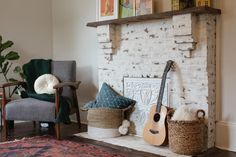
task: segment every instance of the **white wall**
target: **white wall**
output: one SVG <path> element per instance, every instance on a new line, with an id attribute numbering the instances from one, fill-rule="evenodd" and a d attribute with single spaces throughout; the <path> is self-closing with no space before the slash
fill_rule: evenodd
<path id="1" fill-rule="evenodd" d="M 21 64 L 26 62 L 32 58 L 52 58 L 52 21 L 51 4 L 51 0 L 0 0 L 0 35 L 2 35 L 4 40 L 12 40 L 15 44 L 13 48 L 14 50 L 19 52 L 21 57 L 20 62 Z"/>
<path id="2" fill-rule="evenodd" d="M 221 113 L 220 117 L 223 121 L 236 122 L 235 109 L 236 111 L 235 98 L 235 93 L 236 85 L 235 81 L 236 79 L 235 64 L 236 52 L 235 54 L 236 46 L 235 42 L 236 38 L 236 11 L 235 7 L 236 5 L 236 1 L 234 0 L 229 0 L 225 1 L 220 1 L 219 6 L 222 10 L 222 14 L 219 21 L 219 28 L 220 26 L 219 35 L 219 40 L 220 42 L 219 49 L 221 56 L 221 74 L 222 100 Z"/>
<path id="3" fill-rule="evenodd" d="M 236 151 L 236 116 L 235 112 L 236 108 L 236 98 L 235 94 L 236 84 L 235 82 L 236 78 L 236 70 L 234 69 L 236 65 L 235 59 L 236 57 L 236 52 L 235 54 L 236 46 L 235 42 L 236 40 L 236 10 L 235 8 L 236 4 L 236 0 L 220 0 L 222 1 L 217 1 L 216 6 L 222 10 L 222 14 L 218 20 L 218 30 L 217 34 L 218 36 L 217 42 L 218 46 L 218 62 L 220 66 L 218 68 L 218 96 L 217 113 L 218 113 L 217 117 L 218 121 L 216 126 L 217 128 L 217 133 L 216 146 L 225 149 Z"/>
<path id="4" fill-rule="evenodd" d="M 96 17 L 96 4 L 94 0 L 52 0 L 53 8 L 53 58 L 57 60 L 77 60 L 77 79 L 83 82 L 82 83 L 78 91 L 80 106 L 84 105 L 84 103 L 90 100 L 94 99 L 97 92 L 97 55 L 97 48 L 96 29 L 92 28 L 86 27 L 86 23 L 90 21 L 95 21 Z M 86 122 L 86 116 L 84 112 L 81 112 L 82 116 L 82 122 Z"/>

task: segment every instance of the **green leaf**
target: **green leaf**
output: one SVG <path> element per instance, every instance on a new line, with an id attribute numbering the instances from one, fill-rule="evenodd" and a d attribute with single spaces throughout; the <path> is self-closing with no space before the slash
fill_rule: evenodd
<path id="1" fill-rule="evenodd" d="M 16 66 L 13 71 L 15 73 L 20 73 L 22 70 L 20 66 Z"/>
<path id="2" fill-rule="evenodd" d="M 0 34 L 0 54 L 2 51 L 2 36 Z"/>
<path id="3" fill-rule="evenodd" d="M 24 80 L 25 80 L 26 77 L 25 76 L 23 72 L 21 72 L 20 75 L 21 79 Z"/>
<path id="4" fill-rule="evenodd" d="M 2 71 L 5 75 L 6 73 L 6 71 L 8 67 L 9 63 L 10 62 L 6 62 L 3 67 Z"/>
<path id="5" fill-rule="evenodd" d="M 17 52 L 12 51 L 8 53 L 5 57 L 7 60 L 18 60 L 20 57 Z"/>
<path id="6" fill-rule="evenodd" d="M 0 56 L 0 67 L 2 67 L 2 65 L 5 61 L 5 57 L 4 56 Z"/>
<path id="7" fill-rule="evenodd" d="M 19 80 L 13 79 L 15 78 L 10 78 L 9 81 L 12 82 L 17 82 Z"/>
<path id="8" fill-rule="evenodd" d="M 1 45 L 1 52 L 6 49 L 10 47 L 14 44 L 12 41 L 7 41 Z"/>
<path id="9" fill-rule="evenodd" d="M 10 64 L 7 69 L 6 71 L 6 75 L 7 74 L 13 64 L 14 63 L 10 63 Z"/>

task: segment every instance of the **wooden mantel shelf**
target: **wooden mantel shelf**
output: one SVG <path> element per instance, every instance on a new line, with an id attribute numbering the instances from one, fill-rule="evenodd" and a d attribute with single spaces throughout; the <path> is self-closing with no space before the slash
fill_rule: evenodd
<path id="1" fill-rule="evenodd" d="M 222 10 L 209 7 L 204 6 L 202 7 L 196 7 L 183 10 L 177 11 L 170 11 L 159 13 L 146 15 L 136 16 L 125 18 L 102 21 L 94 22 L 87 23 L 87 26 L 90 27 L 97 27 L 99 26 L 111 24 L 116 25 L 125 24 L 133 22 L 138 22 L 150 20 L 161 19 L 170 18 L 175 15 L 188 14 L 190 14 L 189 13 L 198 15 L 201 14 L 209 14 L 220 15 Z"/>

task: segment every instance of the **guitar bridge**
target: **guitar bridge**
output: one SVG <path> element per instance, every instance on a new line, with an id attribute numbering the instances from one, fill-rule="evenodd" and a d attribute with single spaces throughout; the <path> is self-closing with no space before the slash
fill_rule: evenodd
<path id="1" fill-rule="evenodd" d="M 159 132 L 159 131 L 151 129 L 149 131 L 153 134 L 158 134 Z"/>

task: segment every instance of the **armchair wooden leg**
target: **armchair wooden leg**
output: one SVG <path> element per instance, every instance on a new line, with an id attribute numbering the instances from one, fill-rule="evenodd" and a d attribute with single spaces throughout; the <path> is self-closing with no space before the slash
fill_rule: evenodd
<path id="1" fill-rule="evenodd" d="M 10 129 L 14 129 L 14 120 L 7 120 L 7 128 Z"/>
<path id="2" fill-rule="evenodd" d="M 79 109 L 76 109 L 76 114 L 77 122 L 80 129 L 81 127 L 80 116 Z"/>
<path id="3" fill-rule="evenodd" d="M 75 103 L 76 105 L 77 103 L 76 108 L 76 115 L 77 121 L 79 128 L 81 128 L 80 117 L 79 106 L 77 96 L 76 90 L 73 90 L 73 96 L 75 100 L 74 99 Z"/>
<path id="4" fill-rule="evenodd" d="M 55 128 L 56 136 L 57 140 L 60 140 L 61 136 L 60 129 L 60 124 L 58 122 L 56 125 L 55 123 Z"/>
<path id="5" fill-rule="evenodd" d="M 3 130 L 4 134 L 3 132 L 4 136 L 4 141 L 7 141 L 8 134 L 8 130 L 7 119 L 6 121 L 4 117 L 3 122 L 4 122 L 3 126 Z"/>
<path id="6" fill-rule="evenodd" d="M 36 121 L 33 121 L 33 125 L 35 129 L 36 127 Z"/>
<path id="7" fill-rule="evenodd" d="M 5 109 L 6 101 L 5 88 L 2 88 L 1 98 L 2 96 L 1 109 L 2 109 L 1 112 L 1 117 L 2 115 L 1 120 L 3 120 L 3 135 L 4 137 L 3 138 L 6 142 L 8 135 L 8 126 L 6 118 L 6 114 Z"/>

